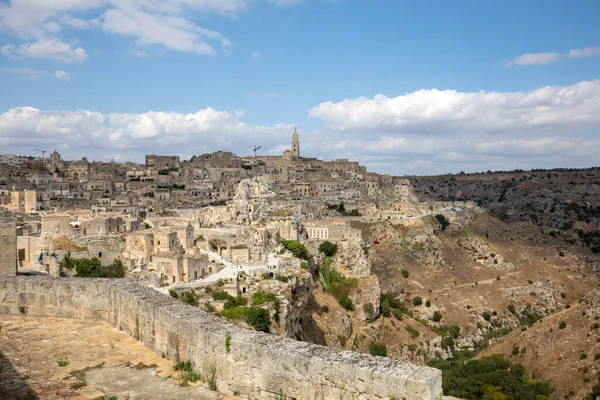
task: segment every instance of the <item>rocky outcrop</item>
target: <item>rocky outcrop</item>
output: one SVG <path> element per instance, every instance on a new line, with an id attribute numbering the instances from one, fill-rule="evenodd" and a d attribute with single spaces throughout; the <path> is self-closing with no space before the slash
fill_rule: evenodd
<path id="1" fill-rule="evenodd" d="M 373 274 L 366 278 L 361 278 L 357 280 L 357 287 L 349 296 L 352 300 L 355 306 L 355 314 L 357 318 L 366 321 L 372 321 L 378 317 L 380 308 L 380 300 L 381 290 L 378 277 Z"/>
<path id="2" fill-rule="evenodd" d="M 347 241 L 345 242 L 339 242 L 336 254 L 332 264 L 332 267 L 344 276 L 354 278 L 360 278 L 369 277 L 371 274 L 371 265 L 362 247 L 360 242 Z"/>
<path id="3" fill-rule="evenodd" d="M 506 270 L 515 269 L 514 265 L 511 263 L 506 263 L 502 255 L 494 253 L 487 245 L 481 242 L 481 240 L 475 237 L 463 237 L 456 240 L 457 245 L 472 255 L 473 259 L 479 263 L 488 266 L 498 269 Z"/>

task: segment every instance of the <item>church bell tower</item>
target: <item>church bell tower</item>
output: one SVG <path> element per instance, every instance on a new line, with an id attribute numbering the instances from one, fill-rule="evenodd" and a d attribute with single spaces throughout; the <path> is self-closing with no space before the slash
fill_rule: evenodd
<path id="1" fill-rule="evenodd" d="M 295 129 L 292 138 L 292 152 L 294 156 L 299 157 L 300 157 L 300 149 L 299 136 L 297 132 L 296 127 Z"/>

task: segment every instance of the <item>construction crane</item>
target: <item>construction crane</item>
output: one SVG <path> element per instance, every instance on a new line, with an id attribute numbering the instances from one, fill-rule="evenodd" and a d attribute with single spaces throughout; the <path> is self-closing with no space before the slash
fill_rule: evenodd
<path id="1" fill-rule="evenodd" d="M 46 158 L 45 157 L 46 150 L 45 152 L 45 150 L 41 150 L 36 148 L 34 150 L 39 152 L 42 153 L 42 159 Z"/>
<path id="2" fill-rule="evenodd" d="M 262 146 L 256 146 L 256 144 L 253 150 L 254 152 L 254 157 L 256 157 L 257 153 L 258 150 L 262 148 Z"/>

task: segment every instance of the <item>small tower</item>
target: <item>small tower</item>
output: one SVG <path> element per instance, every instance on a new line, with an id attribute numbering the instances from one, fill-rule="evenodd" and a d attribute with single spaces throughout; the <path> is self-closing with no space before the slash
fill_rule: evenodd
<path id="1" fill-rule="evenodd" d="M 300 157 L 300 149 L 299 136 L 297 132 L 296 127 L 295 129 L 292 138 L 292 152 L 294 156 L 299 157 Z"/>

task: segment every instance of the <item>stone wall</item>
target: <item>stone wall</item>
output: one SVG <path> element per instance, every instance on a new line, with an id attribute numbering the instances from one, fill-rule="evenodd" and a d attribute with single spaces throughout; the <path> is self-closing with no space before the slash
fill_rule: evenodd
<path id="1" fill-rule="evenodd" d="M 26 306 L 27 314 L 36 316 L 103 319 L 141 341 L 149 348 L 171 360 L 192 360 L 198 369 L 210 362 L 219 366 L 218 391 L 228 394 L 238 393 L 241 397 L 253 399 L 277 399 L 281 391 L 290 399 L 328 399 L 351 398 L 358 400 L 375 399 L 433 400 L 441 397 L 441 371 L 381 357 L 373 357 L 349 351 L 343 351 L 240 328 L 226 321 L 152 290 L 121 280 L 31 277 L 0 277 L 0 314 L 18 314 L 20 306 Z M 231 335 L 230 352 L 226 350 L 225 343 L 227 334 Z"/>
<path id="2" fill-rule="evenodd" d="M 16 224 L 16 219 L 11 217 L 6 216 L 0 213 L 0 276 L 14 276 L 17 272 L 17 247 Z"/>

